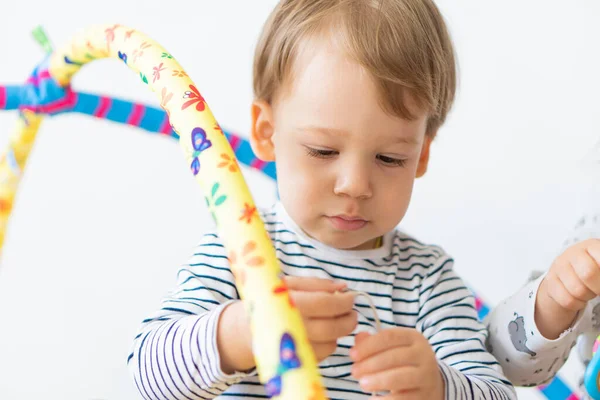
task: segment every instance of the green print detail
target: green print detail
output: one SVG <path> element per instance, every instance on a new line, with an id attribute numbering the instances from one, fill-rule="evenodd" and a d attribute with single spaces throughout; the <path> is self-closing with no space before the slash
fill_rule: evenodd
<path id="1" fill-rule="evenodd" d="M 211 196 L 213 200 L 214 200 L 220 185 L 219 183 L 215 183 L 212 188 L 211 192 Z M 214 201 L 215 206 L 220 206 L 225 201 L 227 197 L 225 195 L 221 195 L 221 196 L 217 198 L 215 202 Z"/>
<path id="2" fill-rule="evenodd" d="M 226 201 L 227 197 L 226 195 L 221 195 L 217 196 L 220 186 L 218 182 L 212 186 L 210 197 L 205 198 L 207 206 L 216 224 L 218 225 L 218 220 L 215 215 L 214 208 L 220 206 Z"/>
<path id="3" fill-rule="evenodd" d="M 140 71 L 140 77 L 145 84 L 148 84 L 148 80 L 146 76 L 142 73 Z"/>
<path id="4" fill-rule="evenodd" d="M 54 51 L 51 43 L 47 36 L 46 32 L 45 31 L 41 26 L 37 26 L 32 32 L 32 34 L 37 43 L 38 43 L 47 54 L 51 54 Z"/>

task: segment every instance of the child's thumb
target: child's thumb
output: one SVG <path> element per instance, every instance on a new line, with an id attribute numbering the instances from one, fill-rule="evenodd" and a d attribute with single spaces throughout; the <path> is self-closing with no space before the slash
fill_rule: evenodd
<path id="1" fill-rule="evenodd" d="M 355 345 L 359 345 L 359 344 L 370 336 L 371 336 L 371 334 L 367 332 L 359 332 L 355 337 Z"/>

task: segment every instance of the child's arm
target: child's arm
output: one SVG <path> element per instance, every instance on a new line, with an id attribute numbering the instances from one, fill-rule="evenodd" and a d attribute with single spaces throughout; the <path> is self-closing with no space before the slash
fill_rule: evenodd
<path id="1" fill-rule="evenodd" d="M 535 386 L 546 383 L 553 377 L 566 361 L 579 333 L 584 329 L 588 321 L 582 320 L 583 312 L 589 301 L 600 294 L 600 239 L 590 239 L 574 244 L 555 260 L 547 274 L 530 283 L 495 308 L 486 320 L 490 334 L 488 345 L 490 351 L 498 358 L 507 376 L 515 385 L 528 386 Z"/>
<path id="2" fill-rule="evenodd" d="M 589 301 L 600 295 L 600 238 L 583 241 L 571 246 L 561 255 L 557 258 L 544 278 L 541 282 L 536 299 L 535 310 L 535 321 L 542 335 L 550 339 L 556 339 L 566 330 L 572 326 L 577 316 L 587 305 Z"/>
<path id="3" fill-rule="evenodd" d="M 144 399 L 168 399 L 213 398 L 219 396 L 232 385 L 256 372 L 247 372 L 255 367 L 251 346 L 251 334 L 245 311 L 239 297 L 224 249 L 219 239 L 214 235 L 206 235 L 189 264 L 179 270 L 177 288 L 163 300 L 162 309 L 151 318 L 144 320 L 140 333 L 135 339 L 132 353 L 128 361 L 136 386 Z M 338 339 L 350 334 L 356 326 L 357 316 L 353 310 L 354 298 L 353 293 L 336 293 L 345 288 L 345 284 L 317 278 L 286 277 L 286 281 L 291 298 L 303 316 L 308 337 L 319 360 L 323 360 L 336 350 Z"/>
<path id="4" fill-rule="evenodd" d="M 243 372 L 225 373 L 221 367 L 221 360 L 217 347 L 217 329 L 222 311 L 239 297 L 224 249 L 219 239 L 214 235 L 206 235 L 198 247 L 189 263 L 178 271 L 178 283 L 175 290 L 163 300 L 161 309 L 150 318 L 144 320 L 140 331 L 134 342 L 132 354 L 127 358 L 136 386 L 144 399 L 166 399 L 213 398 L 221 394 L 230 386 L 248 375 Z M 250 340 L 248 330 L 238 330 L 234 332 L 242 342 Z"/>
<path id="5" fill-rule="evenodd" d="M 365 390 L 389 390 L 403 398 L 402 394 L 410 394 L 410 398 L 433 400 L 451 399 L 456 400 L 516 399 L 516 393 L 510 382 L 504 377 L 499 364 L 485 348 L 486 329 L 478 319 L 472 294 L 452 269 L 453 260 L 444 255 L 428 268 L 428 272 L 421 282 L 420 310 L 416 329 L 396 328 L 383 331 L 369 338 L 361 336 L 351 355 L 357 362 L 352 374 L 360 379 Z"/>

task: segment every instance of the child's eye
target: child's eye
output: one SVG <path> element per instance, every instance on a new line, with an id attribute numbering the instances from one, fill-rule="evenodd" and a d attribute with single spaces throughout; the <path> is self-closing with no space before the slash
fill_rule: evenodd
<path id="1" fill-rule="evenodd" d="M 318 158 L 329 158 L 336 155 L 338 152 L 333 150 L 317 149 L 309 147 L 306 147 L 307 152 L 310 156 Z"/>
<path id="2" fill-rule="evenodd" d="M 401 167 L 405 166 L 407 160 L 394 158 L 382 155 L 378 155 L 377 157 L 380 161 L 388 166 L 396 166 Z"/>

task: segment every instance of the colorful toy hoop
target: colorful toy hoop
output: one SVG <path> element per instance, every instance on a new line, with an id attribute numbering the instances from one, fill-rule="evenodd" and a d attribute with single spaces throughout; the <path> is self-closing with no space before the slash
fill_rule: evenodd
<path id="1" fill-rule="evenodd" d="M 598 352 L 600 345 L 600 336 L 598 336 L 593 346 L 593 356 L 585 371 L 584 380 L 584 385 L 588 395 L 595 400 L 600 400 L 600 352 Z"/>
<path id="2" fill-rule="evenodd" d="M 280 275 L 279 263 L 263 223 L 256 211 L 255 205 L 228 140 L 199 91 L 174 57 L 152 39 L 133 29 L 120 25 L 91 27 L 75 37 L 69 45 L 51 55 L 47 69 L 37 68 L 30 81 L 50 78 L 68 92 L 62 103 L 21 108 L 21 114 L 5 155 L 0 162 L 0 247 L 20 180 L 44 113 L 51 113 L 53 109 L 69 108 L 74 105 L 69 85 L 71 79 L 84 64 L 100 58 L 118 58 L 134 71 L 149 88 L 158 95 L 172 127 L 180 138 L 179 142 L 191 171 L 206 196 L 207 204 L 215 219 L 221 238 L 230 255 L 232 271 L 236 278 L 236 284 L 250 317 L 252 331 L 262 333 L 253 337 L 253 347 L 260 381 L 268 387 L 274 380 L 281 381 L 281 399 L 326 399 L 312 348 L 309 344 L 300 314 L 292 305 Z M 283 340 L 294 345 L 298 361 L 290 368 L 280 369 L 280 345 Z M 269 330 L 260 329 L 269 325 Z"/>

